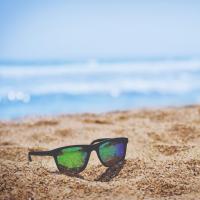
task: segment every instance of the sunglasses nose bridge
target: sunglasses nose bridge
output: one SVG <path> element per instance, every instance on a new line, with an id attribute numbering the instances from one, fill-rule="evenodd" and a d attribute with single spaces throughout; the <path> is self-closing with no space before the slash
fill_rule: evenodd
<path id="1" fill-rule="evenodd" d="M 102 163 L 100 158 L 99 157 L 98 149 L 99 145 L 97 144 L 92 144 L 89 149 L 90 153 L 90 162 L 94 164 L 96 164 L 97 160 L 100 160 L 100 163 Z"/>
<path id="2" fill-rule="evenodd" d="M 99 158 L 99 154 L 98 151 L 99 145 L 97 144 L 92 144 L 89 149 L 90 153 L 94 152 L 92 151 L 96 152 L 96 153 Z"/>
<path id="3" fill-rule="evenodd" d="M 92 144 L 91 146 L 90 144 L 89 150 L 90 152 L 95 151 L 97 152 L 98 147 L 97 144 Z"/>

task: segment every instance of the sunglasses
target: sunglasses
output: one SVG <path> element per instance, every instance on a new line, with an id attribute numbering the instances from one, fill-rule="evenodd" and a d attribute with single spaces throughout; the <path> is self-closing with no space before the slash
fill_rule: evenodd
<path id="1" fill-rule="evenodd" d="M 28 157 L 29 161 L 33 161 L 32 160 L 31 156 L 53 156 L 57 166 L 58 170 L 63 173 L 76 174 L 82 172 L 86 167 L 89 160 L 90 155 L 93 150 L 97 153 L 99 159 L 103 165 L 107 167 L 111 167 L 124 160 L 125 159 L 126 151 L 128 140 L 128 138 L 121 137 L 119 138 L 104 138 L 95 140 L 89 145 L 79 145 L 67 146 L 58 148 L 48 151 L 31 151 L 28 153 Z"/>

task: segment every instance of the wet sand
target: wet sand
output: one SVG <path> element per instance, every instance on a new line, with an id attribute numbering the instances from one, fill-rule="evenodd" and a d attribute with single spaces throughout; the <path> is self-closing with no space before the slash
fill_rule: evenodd
<path id="1" fill-rule="evenodd" d="M 67 115 L 52 117 L 27 118 L 17 121 L 0 121 L 0 199 L 112 199 L 185 199 L 189 200 L 196 199 L 200 199 L 200 106 L 190 106 L 181 108 L 171 108 L 152 110 L 138 110 L 100 114 Z M 29 163 L 27 159 L 27 152 L 32 149 L 39 150 L 52 149 L 63 146 L 75 144 L 89 144 L 92 140 L 103 137 L 120 137 L 124 136 L 129 138 L 126 161 L 110 169 L 102 166 L 95 152 L 92 153 L 87 167 L 79 176 L 69 176 L 59 173 L 52 157 L 33 157 L 33 161 Z"/>

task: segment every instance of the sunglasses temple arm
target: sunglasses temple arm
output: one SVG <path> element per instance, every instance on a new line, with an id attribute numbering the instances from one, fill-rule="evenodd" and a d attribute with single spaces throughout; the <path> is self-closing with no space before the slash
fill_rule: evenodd
<path id="1" fill-rule="evenodd" d="M 91 145 L 102 141 L 110 139 L 111 138 L 102 138 L 100 139 L 99 139 L 92 141 Z"/>
<path id="2" fill-rule="evenodd" d="M 52 152 L 50 151 L 30 151 L 28 154 L 28 160 L 31 161 L 32 161 L 31 155 L 32 156 L 52 156 Z"/>

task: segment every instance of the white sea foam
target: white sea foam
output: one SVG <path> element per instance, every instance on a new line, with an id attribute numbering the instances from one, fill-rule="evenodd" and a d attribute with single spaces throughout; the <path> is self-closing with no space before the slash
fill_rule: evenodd
<path id="1" fill-rule="evenodd" d="M 12 67 L 4 66 L 0 66 L 0 77 L 9 78 L 13 77 L 14 78 L 18 77 L 22 78 L 23 77 L 30 78 L 36 76 L 49 76 L 72 75 L 89 75 L 96 74 L 113 73 L 113 74 L 117 73 L 124 74 L 130 73 L 155 74 L 165 73 L 188 72 L 200 71 L 200 60 L 189 60 L 187 61 L 169 61 L 135 62 L 113 63 L 99 63 L 93 64 L 89 63 L 77 64 L 70 64 L 55 66 L 49 65 L 51 66 L 42 66 L 38 65 L 30 66 L 18 66 Z"/>
<path id="2" fill-rule="evenodd" d="M 61 66 L 13 66 L 15 67 L 7 66 L 0 66 L 0 97 L 6 97 L 10 100 L 20 100 L 25 102 L 30 100 L 30 95 L 41 95 L 57 93 L 76 94 L 107 93 L 114 97 L 118 97 L 121 93 L 130 92 L 147 93 L 156 92 L 162 94 L 179 94 L 188 93 L 194 91 L 200 91 L 200 60 L 190 60 L 186 61 L 173 61 L 139 62 L 117 63 L 97 63 L 69 64 Z"/>

